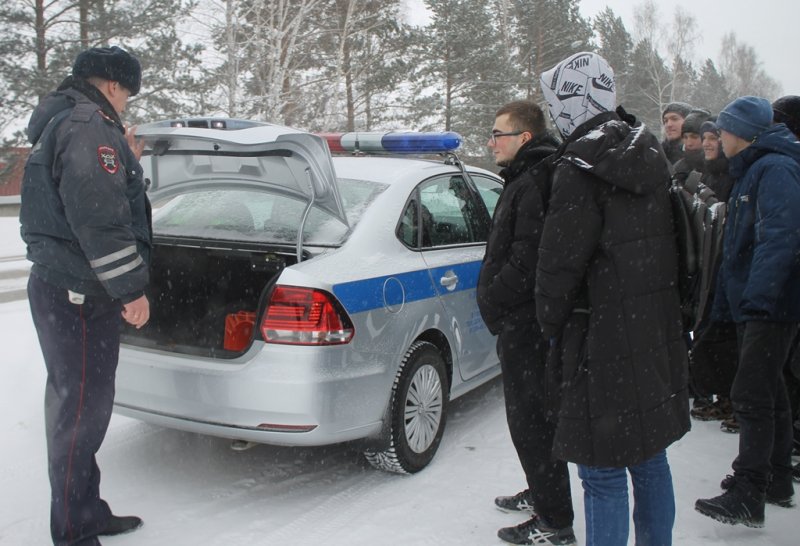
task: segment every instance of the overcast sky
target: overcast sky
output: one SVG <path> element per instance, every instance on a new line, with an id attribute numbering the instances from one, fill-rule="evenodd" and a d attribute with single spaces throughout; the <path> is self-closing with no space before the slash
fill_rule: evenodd
<path id="1" fill-rule="evenodd" d="M 696 66 L 707 57 L 718 63 L 723 34 L 733 31 L 738 40 L 754 47 L 766 73 L 778 81 L 782 85 L 784 95 L 800 95 L 800 66 L 795 55 L 798 48 L 798 34 L 800 30 L 800 0 L 657 0 L 656 4 L 665 25 L 672 20 L 676 6 L 680 6 L 695 17 L 700 31 L 701 39 L 697 46 Z M 632 33 L 634 7 L 643 3 L 636 0 L 580 0 L 583 15 L 593 17 L 607 6 L 622 18 L 627 30 Z"/>
<path id="2" fill-rule="evenodd" d="M 798 50 L 798 38 L 800 34 L 800 0 L 657 0 L 656 4 L 665 27 L 670 25 L 676 6 L 681 6 L 695 17 L 700 33 L 694 65 L 699 67 L 706 58 L 711 58 L 717 65 L 723 35 L 731 31 L 735 33 L 739 42 L 744 42 L 754 47 L 766 73 L 781 83 L 783 95 L 800 95 L 800 64 L 793 53 Z M 581 10 L 584 16 L 593 17 L 607 6 L 622 18 L 628 32 L 633 33 L 633 7 L 643 4 L 643 0 L 581 0 Z M 422 0 L 405 0 L 408 7 L 408 18 L 413 23 L 420 24 L 427 19 Z"/>

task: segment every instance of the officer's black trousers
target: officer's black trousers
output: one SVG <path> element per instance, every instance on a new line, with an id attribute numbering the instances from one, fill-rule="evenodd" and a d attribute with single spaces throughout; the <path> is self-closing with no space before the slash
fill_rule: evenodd
<path id="1" fill-rule="evenodd" d="M 506 412 L 510 434 L 528 483 L 528 488 L 533 492 L 534 511 L 553 527 L 560 528 L 572 525 L 574 517 L 567 462 L 553 459 L 552 452 L 555 423 L 547 418 L 549 408 L 546 390 L 545 364 L 547 353 L 547 346 L 536 326 L 532 323 L 528 325 L 506 325 L 499 335 L 497 347 L 502 369 Z"/>
<path id="2" fill-rule="evenodd" d="M 115 373 L 118 361 L 121 317 L 121 304 L 112 298 L 87 296 L 83 305 L 69 303 L 67 290 L 58 288 L 31 274 L 28 286 L 28 295 L 34 324 L 36 328 L 48 373 L 45 395 L 45 414 L 51 496 L 51 535 L 56 546 L 99 544 L 96 535 L 105 528 L 111 513 L 107 503 L 101 499 L 99 490 L 100 474 L 95 458 L 108 428 L 113 406 Z"/>
<path id="3" fill-rule="evenodd" d="M 740 353 L 738 368 L 731 391 L 731 398 L 737 421 L 740 426 L 739 453 L 732 465 L 736 475 L 745 477 L 764 492 L 772 479 L 791 481 L 792 417 L 783 372 L 798 325 L 794 323 L 751 321 L 738 325 Z"/>

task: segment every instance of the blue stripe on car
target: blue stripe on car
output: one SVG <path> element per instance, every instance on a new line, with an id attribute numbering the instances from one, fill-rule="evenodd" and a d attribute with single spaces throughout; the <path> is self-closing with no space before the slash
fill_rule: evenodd
<path id="1" fill-rule="evenodd" d="M 414 302 L 435 297 L 438 291 L 439 295 L 443 296 L 465 290 L 475 289 L 481 264 L 480 260 L 459 264 L 453 264 L 439 267 L 359 280 L 333 285 L 333 292 L 338 299 L 349 313 L 357 313 L 384 307 L 385 304 L 395 305 L 400 303 L 400 292 L 395 290 L 387 290 L 387 297 L 395 301 L 384 301 L 384 286 L 389 279 L 395 279 L 402 284 L 406 303 Z M 447 271 L 452 271 L 458 276 L 459 280 L 454 290 L 450 291 L 439 285 L 439 279 L 444 276 Z"/>

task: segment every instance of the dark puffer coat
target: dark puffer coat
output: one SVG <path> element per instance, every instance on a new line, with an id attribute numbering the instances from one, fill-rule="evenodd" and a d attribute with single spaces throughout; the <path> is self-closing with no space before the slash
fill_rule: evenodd
<path id="1" fill-rule="evenodd" d="M 727 159 L 720 153 L 720 157 L 713 160 L 706 160 L 704 163 L 704 169 L 702 177 L 700 181 L 711 189 L 720 201 L 727 202 L 733 185 L 733 180 L 729 172 L 729 164 Z"/>
<path id="2" fill-rule="evenodd" d="M 631 127 L 612 112 L 599 115 L 578 128 L 559 150 L 555 164 L 551 199 L 540 246 L 536 292 L 537 317 L 544 334 L 560 352 L 564 380 L 553 456 L 589 466 L 620 467 L 642 463 L 689 431 L 686 346 L 683 340 L 677 283 L 677 252 L 668 192 L 669 170 L 658 140 L 641 125 Z"/>
<path id="3" fill-rule="evenodd" d="M 521 323 L 535 321 L 534 288 L 539 245 L 549 192 L 550 178 L 549 163 L 544 159 L 556 152 L 559 143 L 550 134 L 536 136 L 521 147 L 511 165 L 499 173 L 505 179 L 505 186 L 496 205 L 477 287 L 477 300 L 482 317 L 491 333 L 498 334 L 506 322 Z"/>
<path id="4" fill-rule="evenodd" d="M 784 125 L 778 124 L 761 133 L 753 143 L 730 159 L 730 172 L 735 181 L 729 200 L 723 242 L 723 258 L 719 273 L 713 315 L 717 320 L 796 322 L 800 321 L 800 144 Z"/>

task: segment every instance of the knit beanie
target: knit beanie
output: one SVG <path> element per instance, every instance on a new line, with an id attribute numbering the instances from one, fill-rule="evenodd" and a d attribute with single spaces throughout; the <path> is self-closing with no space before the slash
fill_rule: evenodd
<path id="1" fill-rule="evenodd" d="M 790 95 L 779 98 L 772 103 L 773 113 L 773 121 L 777 123 L 785 123 L 789 129 L 796 137 L 800 138 L 800 96 L 794 96 Z"/>
<path id="2" fill-rule="evenodd" d="M 720 129 L 733 134 L 747 141 L 752 141 L 761 133 L 771 126 L 773 117 L 772 107 L 767 99 L 751 96 L 744 96 L 734 100 L 723 109 L 718 116 L 717 125 Z"/>
<path id="3" fill-rule="evenodd" d="M 686 118 L 686 117 L 692 110 L 692 106 L 684 102 L 672 102 L 667 105 L 663 111 L 661 117 L 663 122 L 665 114 L 673 112 L 679 114 L 682 118 Z"/>
<path id="4" fill-rule="evenodd" d="M 707 132 L 711 132 L 719 136 L 720 132 L 719 128 L 716 124 L 714 120 L 710 119 L 704 122 L 703 122 L 700 128 L 699 134 L 702 135 Z"/>
<path id="5" fill-rule="evenodd" d="M 137 58 L 126 51 L 116 46 L 110 47 L 98 47 L 85 50 L 78 54 L 73 65 L 72 72 L 73 76 L 85 79 L 96 77 L 111 81 L 116 81 L 127 89 L 132 97 L 139 92 L 141 83 L 141 66 Z"/>
<path id="6" fill-rule="evenodd" d="M 682 127 L 681 134 L 690 133 L 701 135 L 701 125 L 710 118 L 710 113 L 704 110 L 698 109 L 693 109 L 687 116 L 686 114 Z"/>
<path id="7" fill-rule="evenodd" d="M 613 71 L 604 58 L 592 52 L 579 52 L 565 59 L 541 75 L 540 85 L 548 105 L 551 118 L 563 137 L 567 137 L 581 124 L 601 113 L 614 110 L 616 106 L 615 79 Z"/>

